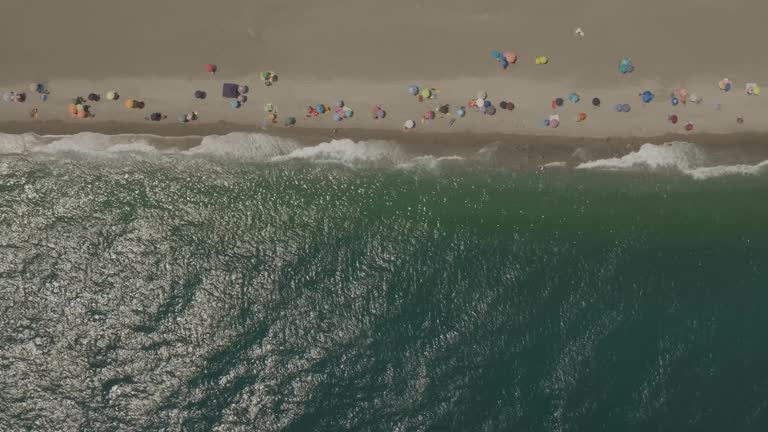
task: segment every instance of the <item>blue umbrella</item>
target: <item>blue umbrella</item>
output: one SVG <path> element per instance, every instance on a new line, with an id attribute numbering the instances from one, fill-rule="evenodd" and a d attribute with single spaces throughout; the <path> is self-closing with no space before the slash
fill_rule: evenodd
<path id="1" fill-rule="evenodd" d="M 573 103 L 577 103 L 581 100 L 580 99 L 579 95 L 575 93 L 571 93 L 569 96 L 569 100 Z"/>
<path id="2" fill-rule="evenodd" d="M 333 118 L 337 122 L 342 120 L 342 118 L 340 114 L 336 113 L 334 113 Z"/>
<path id="3" fill-rule="evenodd" d="M 623 105 L 621 104 L 616 104 L 615 109 L 616 112 L 622 112 L 623 110 Z"/>
<path id="4" fill-rule="evenodd" d="M 631 111 L 631 108 L 629 104 L 623 104 L 622 107 L 622 111 L 626 113 L 627 113 Z"/>
<path id="5" fill-rule="evenodd" d="M 486 100 L 484 103 L 484 107 L 486 107 L 487 108 L 492 106 L 492 105 L 491 101 Z"/>
<path id="6" fill-rule="evenodd" d="M 492 106 L 490 106 L 486 108 L 486 114 L 489 115 L 494 115 L 496 112 L 496 108 Z"/>
<path id="7" fill-rule="evenodd" d="M 241 102 L 235 99 L 233 100 L 232 100 L 230 104 L 231 104 L 232 108 L 239 109 L 241 105 Z"/>
<path id="8" fill-rule="evenodd" d="M 456 111 L 456 115 L 459 117 L 463 117 L 466 115 L 466 111 L 464 107 L 461 107 Z"/>
<path id="9" fill-rule="evenodd" d="M 318 113 L 322 113 L 321 114 L 325 112 L 325 109 L 324 105 L 320 104 L 317 104 L 316 107 L 316 111 L 317 109 Z"/>
<path id="10" fill-rule="evenodd" d="M 495 50 L 491 53 L 493 57 L 493 58 L 498 59 L 502 58 L 502 56 L 501 52 Z"/>
<path id="11" fill-rule="evenodd" d="M 677 106 L 679 103 L 679 101 L 677 97 L 672 97 L 671 99 L 671 103 L 673 106 Z"/>
<path id="12" fill-rule="evenodd" d="M 549 127 L 550 123 L 550 120 L 549 119 L 545 119 L 544 121 L 543 119 L 543 123 L 544 127 Z"/>
<path id="13" fill-rule="evenodd" d="M 14 95 L 12 92 L 7 92 L 3 94 L 3 100 L 6 102 L 11 102 Z"/>
<path id="14" fill-rule="evenodd" d="M 501 66 L 505 69 L 509 66 L 509 62 L 504 58 L 501 58 Z"/>
<path id="15" fill-rule="evenodd" d="M 648 103 L 652 101 L 654 97 L 654 95 L 651 91 L 647 90 L 641 94 L 643 102 L 646 103 Z"/>
<path id="16" fill-rule="evenodd" d="M 415 96 L 419 94 L 420 90 L 418 86 L 412 85 L 410 87 L 409 85 L 408 91 L 411 96 Z"/>

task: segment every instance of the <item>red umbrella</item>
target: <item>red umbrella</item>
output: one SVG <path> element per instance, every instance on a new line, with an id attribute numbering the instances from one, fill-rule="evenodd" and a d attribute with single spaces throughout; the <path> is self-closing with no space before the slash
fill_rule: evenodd
<path id="1" fill-rule="evenodd" d="M 671 114 L 668 116 L 668 120 L 673 124 L 676 124 L 678 121 L 678 116 L 675 114 Z"/>
<path id="2" fill-rule="evenodd" d="M 687 122 L 685 126 L 685 130 L 690 132 L 691 131 L 693 130 L 694 126 L 692 122 Z"/>
<path id="3" fill-rule="evenodd" d="M 425 117 L 427 120 L 431 120 L 435 118 L 435 112 L 433 111 L 428 111 L 425 116 Z"/>
<path id="4" fill-rule="evenodd" d="M 207 72 L 210 73 L 212 74 L 210 75 L 215 75 L 215 74 L 217 70 L 217 66 L 214 64 L 206 64 L 205 67 Z"/>

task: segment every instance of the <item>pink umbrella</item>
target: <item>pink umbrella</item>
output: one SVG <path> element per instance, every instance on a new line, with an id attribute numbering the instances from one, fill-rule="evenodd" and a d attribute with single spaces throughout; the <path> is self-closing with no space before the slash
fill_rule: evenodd
<path id="1" fill-rule="evenodd" d="M 435 112 L 433 111 L 429 111 L 425 114 L 425 118 L 428 120 L 431 120 L 435 118 Z"/>
<path id="2" fill-rule="evenodd" d="M 555 128 L 557 128 L 559 125 L 559 120 L 555 119 L 551 120 L 550 121 L 550 127 Z"/>

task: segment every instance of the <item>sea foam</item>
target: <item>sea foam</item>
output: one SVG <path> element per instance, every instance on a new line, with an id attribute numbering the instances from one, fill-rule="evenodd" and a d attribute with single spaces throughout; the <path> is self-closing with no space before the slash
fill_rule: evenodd
<path id="1" fill-rule="evenodd" d="M 672 142 L 659 145 L 643 144 L 639 150 L 617 158 L 600 159 L 579 164 L 576 169 L 585 169 L 619 171 L 635 171 L 640 170 L 663 171 L 676 171 L 696 179 L 706 179 L 716 177 L 732 175 L 756 175 L 768 169 L 768 160 L 754 165 L 741 164 L 737 165 L 715 165 L 709 166 L 705 152 L 694 144 L 686 142 Z"/>

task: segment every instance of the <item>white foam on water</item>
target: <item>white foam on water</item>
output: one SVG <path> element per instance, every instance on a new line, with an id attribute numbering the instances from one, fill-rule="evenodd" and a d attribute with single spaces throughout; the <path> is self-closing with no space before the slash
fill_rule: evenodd
<path id="1" fill-rule="evenodd" d="M 312 146 L 298 148 L 288 154 L 276 156 L 270 159 L 275 162 L 298 160 L 321 163 L 336 163 L 349 166 L 376 165 L 396 165 L 411 159 L 402 152 L 400 146 L 395 143 L 383 141 L 363 141 L 357 142 L 347 139 L 340 139 Z"/>
<path id="2" fill-rule="evenodd" d="M 458 156 L 451 156 L 437 157 L 429 155 L 425 156 L 421 156 L 415 157 L 405 162 L 397 164 L 397 168 L 406 169 L 419 169 L 436 170 L 446 163 L 459 162 L 464 162 L 465 158 Z"/>
<path id="3" fill-rule="evenodd" d="M 698 180 L 731 175 L 755 175 L 768 170 L 768 161 L 764 161 L 755 165 L 731 165 L 707 166 L 707 159 L 705 153 L 694 144 L 686 142 L 672 142 L 659 145 L 645 144 L 637 151 L 618 158 L 601 159 L 582 163 L 575 168 L 580 169 L 607 170 L 616 171 L 649 170 L 674 170 Z"/>
<path id="4" fill-rule="evenodd" d="M 14 134 L 8 134 L 0 133 L 0 154 L 18 154 L 25 153 L 30 148 L 40 144 L 41 143 L 40 139 L 37 135 L 29 133 L 20 135 Z"/>
<path id="5" fill-rule="evenodd" d="M 545 168 L 565 168 L 567 164 L 565 161 L 555 161 L 553 162 L 547 163 L 542 166 Z"/>
<path id="6" fill-rule="evenodd" d="M 202 137 L 201 144 L 181 153 L 186 155 L 199 156 L 211 156 L 253 160 L 267 161 L 275 157 L 286 155 L 300 148 L 300 144 L 291 139 L 256 133 L 235 132 L 225 135 L 214 135 Z"/>

